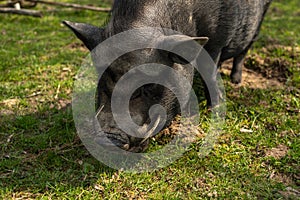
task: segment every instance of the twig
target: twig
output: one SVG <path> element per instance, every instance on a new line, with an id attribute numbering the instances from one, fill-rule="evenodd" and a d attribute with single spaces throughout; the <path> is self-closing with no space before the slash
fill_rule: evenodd
<path id="1" fill-rule="evenodd" d="M 22 9 L 8 8 L 0 8 L 0 13 L 10 13 L 15 14 L 26 15 L 36 17 L 42 17 L 42 16 L 41 12 L 33 10 L 26 9 Z"/>
<path id="2" fill-rule="evenodd" d="M 84 9 L 96 11 L 105 12 L 109 12 L 112 10 L 109 8 L 105 8 L 90 6 L 83 5 L 70 3 L 53 2 L 41 0 L 24 0 L 30 2 L 46 4 L 51 5 L 56 5 L 60 6 L 69 7 L 80 9 Z"/>
<path id="3" fill-rule="evenodd" d="M 54 98 L 54 99 L 58 99 L 58 96 L 60 91 L 61 85 L 59 83 L 57 90 L 56 89 L 56 94 Z"/>
<path id="4" fill-rule="evenodd" d="M 20 2 L 17 0 L 15 1 L 9 1 L 5 4 L 0 4 L 0 7 L 6 7 L 4 8 L 9 7 L 14 7 L 15 4 Z"/>
<path id="5" fill-rule="evenodd" d="M 25 0 L 12 0 L 14 1 L 9 1 L 5 4 L 0 4 L 0 8 L 7 8 L 11 7 L 12 8 L 17 8 L 15 7 L 18 3 L 20 7 L 21 8 L 31 8 L 35 7 L 37 3 L 33 3 L 31 2 L 27 4 L 23 1 Z"/>

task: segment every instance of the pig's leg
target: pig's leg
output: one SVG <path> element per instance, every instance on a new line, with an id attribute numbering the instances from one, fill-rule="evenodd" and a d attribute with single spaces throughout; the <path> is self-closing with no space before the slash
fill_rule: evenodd
<path id="1" fill-rule="evenodd" d="M 241 83 L 242 79 L 242 71 L 244 63 L 245 58 L 247 53 L 247 50 L 244 51 L 236 57 L 234 57 L 232 70 L 231 72 L 230 79 L 231 77 L 231 82 L 235 84 L 237 84 Z"/>
<path id="2" fill-rule="evenodd" d="M 220 51 L 213 51 L 218 53 L 209 53 L 209 50 L 208 52 L 213 60 L 216 64 L 213 66 L 207 66 L 209 67 L 203 75 L 202 79 L 204 80 L 205 91 L 205 95 L 207 100 L 207 106 L 210 108 L 212 108 L 218 105 L 219 105 L 220 95 L 220 93 L 217 80 L 218 67 L 217 66 L 219 63 L 221 53 L 221 49 Z"/>
<path id="3" fill-rule="evenodd" d="M 219 91 L 217 84 L 217 81 L 213 82 L 210 82 L 213 84 L 208 85 L 205 83 L 204 82 L 205 95 L 207 102 L 207 106 L 208 108 L 212 108 L 218 105 L 219 105 L 219 100 L 220 96 Z"/>

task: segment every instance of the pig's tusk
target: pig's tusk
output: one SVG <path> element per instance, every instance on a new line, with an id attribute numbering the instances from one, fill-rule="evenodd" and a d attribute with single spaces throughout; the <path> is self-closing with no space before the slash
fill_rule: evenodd
<path id="1" fill-rule="evenodd" d="M 161 118 L 159 115 L 157 119 L 154 124 L 154 125 L 151 129 L 147 131 L 147 133 L 146 137 L 142 140 L 140 144 L 144 143 L 152 134 L 158 126 L 161 120 Z"/>
<path id="2" fill-rule="evenodd" d="M 104 107 L 104 104 L 97 112 L 95 116 L 96 120 L 97 118 L 100 114 L 102 111 Z"/>
<path id="3" fill-rule="evenodd" d="M 93 120 L 93 124 L 95 133 L 101 132 L 99 133 L 104 133 L 101 128 L 99 124 L 98 117 L 103 109 L 104 108 L 104 104 L 97 112 Z"/>

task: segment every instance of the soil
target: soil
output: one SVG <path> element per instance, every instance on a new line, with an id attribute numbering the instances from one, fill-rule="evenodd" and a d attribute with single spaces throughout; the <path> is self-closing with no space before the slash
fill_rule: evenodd
<path id="1" fill-rule="evenodd" d="M 265 55 L 265 59 L 260 55 L 255 53 L 248 55 L 246 59 L 245 59 L 242 78 L 242 83 L 236 86 L 241 86 L 248 87 L 254 89 L 282 89 L 288 78 L 291 74 L 290 69 L 293 65 L 300 68 L 300 63 L 292 63 L 292 60 L 300 55 L 300 47 L 296 47 L 277 45 L 270 45 L 262 49 L 262 53 Z M 229 76 L 231 71 L 232 65 L 232 59 L 223 63 L 220 70 L 223 75 Z M 273 58 L 269 53 L 275 51 L 282 51 L 285 57 L 282 56 L 277 58 Z"/>
<path id="2" fill-rule="evenodd" d="M 282 158 L 287 155 L 288 151 L 289 150 L 287 146 L 283 145 L 280 145 L 276 147 L 266 151 L 266 153 L 265 153 L 268 158 L 270 156 L 276 158 L 274 159 L 278 159 Z"/>
<path id="3" fill-rule="evenodd" d="M 252 69 L 249 69 L 245 67 L 243 68 L 242 79 L 242 83 L 238 85 L 232 84 L 232 86 L 237 87 L 243 86 L 246 87 L 254 89 L 260 89 L 275 88 L 279 89 L 283 88 L 284 85 L 282 81 L 281 83 L 277 78 L 268 78 L 264 76 L 260 73 Z M 232 66 L 232 60 L 228 61 L 226 61 L 226 62 L 222 64 L 221 70 L 220 70 L 222 74 L 225 74 L 226 76 L 230 76 Z"/>

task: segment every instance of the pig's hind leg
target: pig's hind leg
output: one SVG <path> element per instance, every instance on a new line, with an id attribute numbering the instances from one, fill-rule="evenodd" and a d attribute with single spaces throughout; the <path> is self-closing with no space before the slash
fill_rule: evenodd
<path id="1" fill-rule="evenodd" d="M 231 82 L 235 84 L 240 84 L 242 80 L 242 71 L 244 63 L 245 58 L 248 50 L 246 50 L 244 51 L 238 55 L 239 56 L 234 57 L 232 70 L 231 72 L 230 79 L 231 77 Z"/>

